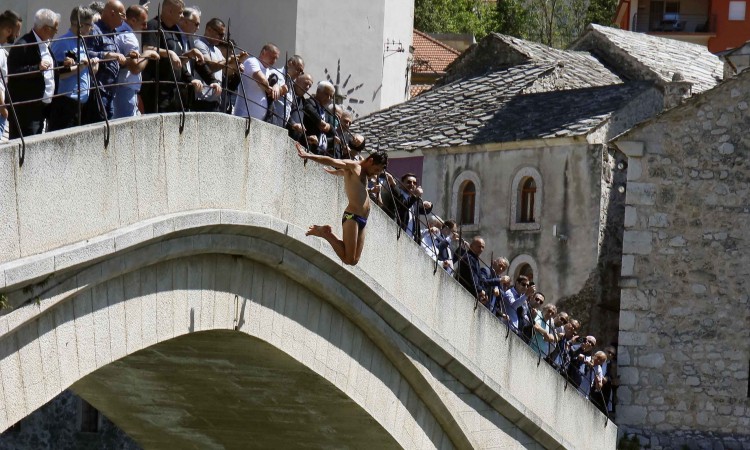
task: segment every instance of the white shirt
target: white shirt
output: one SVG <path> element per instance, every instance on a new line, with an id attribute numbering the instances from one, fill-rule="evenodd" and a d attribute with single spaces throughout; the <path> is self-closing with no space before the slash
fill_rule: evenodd
<path id="1" fill-rule="evenodd" d="M 54 94 L 55 86 L 53 66 L 54 68 L 54 60 L 49 50 L 49 43 L 46 41 L 42 41 L 40 37 L 32 30 L 34 35 L 37 40 L 41 58 L 41 61 L 45 61 L 49 63 L 50 68 L 44 71 L 43 73 L 45 85 L 45 90 L 42 102 L 47 104 L 51 103 L 51 98 Z"/>
<path id="2" fill-rule="evenodd" d="M 406 227 L 406 231 L 409 236 L 414 236 L 414 225 L 415 215 L 413 211 L 414 206 L 418 203 L 416 202 L 412 206 L 408 208 L 408 215 Z M 410 199 L 410 194 L 402 190 L 402 196 L 405 203 Z"/>
<path id="3" fill-rule="evenodd" d="M 266 67 L 258 58 L 252 57 L 243 62 L 244 72 L 241 78 L 243 86 L 238 89 L 237 97 L 235 103 L 234 115 L 242 117 L 251 117 L 263 120 L 266 114 L 267 108 L 267 100 L 264 88 L 252 76 L 257 72 L 261 72 L 267 79 L 275 69 L 271 67 Z M 247 107 L 242 96 L 244 88 L 244 94 L 247 99 Z M 280 80 L 283 80 L 283 75 L 278 74 Z"/>
<path id="4" fill-rule="evenodd" d="M 7 56 L 8 54 L 6 49 L 0 46 L 0 72 L 3 74 L 0 77 L 0 103 L 4 103 L 4 96 L 5 86 L 3 80 L 7 78 Z"/>

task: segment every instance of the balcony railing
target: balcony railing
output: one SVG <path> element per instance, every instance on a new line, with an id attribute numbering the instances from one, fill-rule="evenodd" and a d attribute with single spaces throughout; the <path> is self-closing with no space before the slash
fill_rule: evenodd
<path id="1" fill-rule="evenodd" d="M 638 32 L 693 33 L 713 33 L 716 29 L 716 16 L 712 14 L 664 14 L 657 17 L 652 17 L 648 14 L 640 15 L 636 13 L 633 18 L 633 24 L 632 29 Z"/>

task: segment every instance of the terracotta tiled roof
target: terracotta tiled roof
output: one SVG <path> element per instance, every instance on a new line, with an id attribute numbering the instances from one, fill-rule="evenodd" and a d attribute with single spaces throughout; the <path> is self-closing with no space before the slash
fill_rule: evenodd
<path id="1" fill-rule="evenodd" d="M 414 62 L 412 70 L 417 73 L 441 74 L 445 72 L 445 68 L 454 60 L 459 56 L 460 52 L 439 41 L 432 38 L 426 34 L 415 29 L 413 32 Z"/>
<path id="2" fill-rule="evenodd" d="M 434 85 L 426 84 L 412 84 L 410 87 L 410 98 L 416 97 L 418 95 L 432 88 L 433 86 Z"/>

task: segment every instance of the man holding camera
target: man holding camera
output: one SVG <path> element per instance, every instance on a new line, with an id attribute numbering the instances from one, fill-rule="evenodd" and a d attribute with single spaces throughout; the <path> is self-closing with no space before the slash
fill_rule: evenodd
<path id="1" fill-rule="evenodd" d="M 53 131 L 72 127 L 81 124 L 81 112 L 86 110 L 86 106 L 89 99 L 90 83 L 89 69 L 94 75 L 98 68 L 98 60 L 94 58 L 89 60 L 84 47 L 78 39 L 78 35 L 84 37 L 90 35 L 93 28 L 94 11 L 86 7 L 78 6 L 72 9 L 70 17 L 70 29 L 56 41 L 51 44 L 51 50 L 56 61 L 63 61 L 64 68 L 59 71 L 59 78 L 57 86 L 57 94 L 65 94 L 52 99 L 48 130 Z"/>
<path id="2" fill-rule="evenodd" d="M 505 310 L 505 314 L 507 314 L 509 322 L 513 327 L 516 332 L 520 335 L 519 314 L 520 309 L 522 318 L 524 309 L 528 296 L 532 296 L 535 292 L 535 288 L 529 289 L 530 283 L 528 277 L 520 274 L 516 280 L 515 285 L 501 294 L 503 299 Z"/>
<path id="3" fill-rule="evenodd" d="M 567 369 L 568 380 L 577 388 L 581 388 L 586 396 L 588 396 L 590 385 L 591 352 L 596 345 L 596 340 L 594 336 L 581 336 L 571 340 L 568 359 L 570 362 Z"/>
<path id="4" fill-rule="evenodd" d="M 241 117 L 249 117 L 264 120 L 270 105 L 276 100 L 285 95 L 288 87 L 283 82 L 283 77 L 274 66 L 280 54 L 278 47 L 268 42 L 262 47 L 259 57 L 251 57 L 245 60 L 242 67 L 244 73 L 241 83 L 242 87 L 238 93 L 235 104 L 234 115 Z"/>

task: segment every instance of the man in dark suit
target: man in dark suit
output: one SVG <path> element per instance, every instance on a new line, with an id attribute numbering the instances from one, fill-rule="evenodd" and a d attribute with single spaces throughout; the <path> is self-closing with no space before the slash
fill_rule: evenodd
<path id="1" fill-rule="evenodd" d="M 60 15 L 48 9 L 41 9 L 35 13 L 33 30 L 21 37 L 10 50 L 8 56 L 8 74 L 17 76 L 10 76 L 8 82 L 8 91 L 15 104 L 14 108 L 20 130 L 16 126 L 13 110 L 9 119 L 9 135 L 11 139 L 20 137 L 21 133 L 25 136 L 39 134 L 43 131 L 45 116 L 55 89 L 54 74 L 53 70 L 56 64 L 47 42 L 54 37 L 58 30 Z"/>
<path id="2" fill-rule="evenodd" d="M 400 186 L 392 176 L 388 175 L 388 181 L 390 185 L 390 189 L 383 194 L 383 207 L 388 215 L 396 220 L 400 227 L 405 231 L 419 244 L 421 244 L 421 229 L 420 216 L 430 214 L 432 210 L 432 203 L 421 199 L 424 190 L 419 185 L 416 175 L 412 173 L 407 173 L 402 176 Z"/>
<path id="3" fill-rule="evenodd" d="M 304 100 L 304 117 L 303 124 L 305 132 L 308 137 L 309 149 L 314 153 L 325 155 L 328 154 L 333 155 L 334 145 L 334 117 L 329 109 L 334 101 L 335 89 L 333 85 L 326 81 L 322 81 L 318 85 L 314 96 Z"/>
<path id="4" fill-rule="evenodd" d="M 460 247 L 455 256 L 454 266 L 458 272 L 458 282 L 471 293 L 473 297 L 483 299 L 483 303 L 489 299 L 484 288 L 486 281 L 486 277 L 482 270 L 479 258 L 485 247 L 485 242 L 481 237 L 477 236 L 472 240 L 467 249 Z"/>

